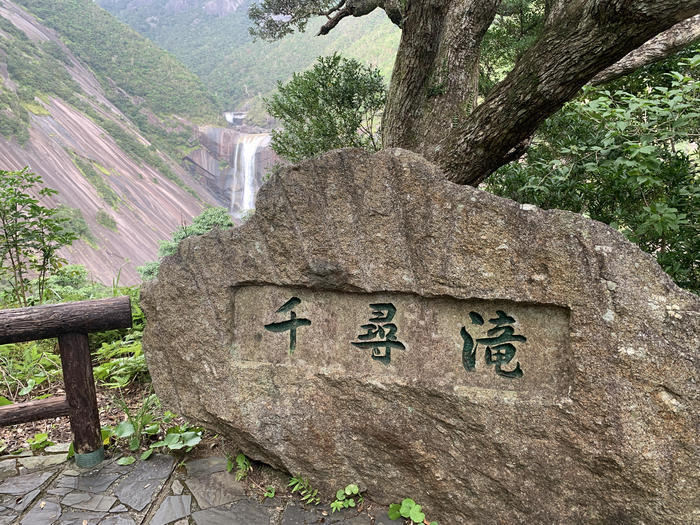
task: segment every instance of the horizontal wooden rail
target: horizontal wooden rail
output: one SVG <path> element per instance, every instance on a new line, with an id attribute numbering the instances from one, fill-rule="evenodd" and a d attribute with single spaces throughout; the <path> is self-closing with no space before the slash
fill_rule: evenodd
<path id="1" fill-rule="evenodd" d="M 104 457 L 94 379 L 87 333 L 132 327 L 130 299 L 125 296 L 113 298 L 6 310 L 0 311 L 0 344 L 12 343 L 57 337 L 63 372 L 66 397 L 48 399 L 0 407 L 0 426 L 4 426 L 67 415 L 70 419 L 76 463 L 79 467 L 91 467 L 101 462 Z"/>
<path id="2" fill-rule="evenodd" d="M 0 426 L 5 426 L 70 415 L 70 406 L 65 396 L 59 397 L 4 406 L 0 408 Z"/>
<path id="3" fill-rule="evenodd" d="M 48 338 L 70 333 L 90 333 L 113 329 L 128 328 L 132 326 L 130 300 L 128 296 L 111 298 L 13 309 L 0 311 L 0 344 L 29 341 Z"/>

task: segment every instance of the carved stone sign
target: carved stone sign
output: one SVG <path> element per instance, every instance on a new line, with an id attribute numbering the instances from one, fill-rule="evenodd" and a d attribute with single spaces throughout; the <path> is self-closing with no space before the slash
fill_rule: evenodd
<path id="1" fill-rule="evenodd" d="M 544 399 L 554 399 L 569 388 L 572 375 L 568 339 L 568 309 L 553 306 L 520 304 L 503 301 L 458 300 L 449 298 L 426 298 L 403 293 L 359 294 L 273 286 L 242 286 L 234 290 L 231 357 L 235 360 L 324 368 L 338 366 L 360 377 L 382 376 L 389 373 L 386 367 L 391 364 L 391 374 L 406 379 L 418 377 L 457 391 L 476 387 L 497 390 L 530 392 Z"/>
<path id="2" fill-rule="evenodd" d="M 183 240 L 176 254 L 163 260 L 157 281 L 142 288 L 142 302 L 147 318 L 144 348 L 157 394 L 168 408 L 215 430 L 250 457 L 310 479 L 328 498 L 347 483 L 359 483 L 373 501 L 389 504 L 409 495 L 424 506 L 427 515 L 444 523 L 691 523 L 697 521 L 698 455 L 700 299 L 676 287 L 653 260 L 611 228 L 573 213 L 537 209 L 447 182 L 433 165 L 405 150 L 387 150 L 374 155 L 353 149 L 334 152 L 277 173 L 260 191 L 255 214 L 243 227 Z"/>

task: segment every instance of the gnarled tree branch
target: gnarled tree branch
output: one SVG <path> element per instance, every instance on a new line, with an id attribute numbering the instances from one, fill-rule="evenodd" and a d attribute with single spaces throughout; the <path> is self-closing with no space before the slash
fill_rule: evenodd
<path id="1" fill-rule="evenodd" d="M 538 40 L 522 57 L 511 72 L 465 120 L 454 127 L 449 134 L 437 147 L 427 148 L 420 153 L 439 164 L 454 183 L 477 185 L 507 161 L 514 148 L 532 135 L 542 122 L 560 108 L 597 74 L 649 40 L 680 22 L 700 13 L 700 0 L 575 0 L 554 6 L 545 30 Z"/>
<path id="2" fill-rule="evenodd" d="M 591 80 L 590 84 L 597 85 L 615 79 L 630 73 L 641 67 L 648 65 L 663 59 L 689 45 L 700 40 L 700 14 L 679 23 L 645 43 L 638 48 L 628 54 L 622 59 L 599 73 Z"/>
<path id="3" fill-rule="evenodd" d="M 328 34 L 332 29 L 336 27 L 339 22 L 344 18 L 352 15 L 352 11 L 347 7 L 337 11 L 329 18 L 328 22 L 323 25 L 318 32 L 317 36 L 324 35 Z"/>

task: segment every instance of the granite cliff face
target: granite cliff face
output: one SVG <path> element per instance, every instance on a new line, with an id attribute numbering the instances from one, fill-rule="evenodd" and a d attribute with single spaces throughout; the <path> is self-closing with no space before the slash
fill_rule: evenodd
<path id="1" fill-rule="evenodd" d="M 137 128 L 107 97 L 100 82 L 87 66 L 63 44 L 58 34 L 12 1 L 2 1 L 0 16 L 24 33 L 32 44 L 42 49 L 51 44 L 62 53 L 65 70 L 80 91 L 71 103 L 57 95 L 36 97 L 29 107 L 29 139 L 21 142 L 15 137 L 0 137 L 0 169 L 13 170 L 28 166 L 43 177 L 46 186 L 58 190 L 59 194 L 42 202 L 51 207 L 61 204 L 80 210 L 94 237 L 94 241 L 79 240 L 61 253 L 69 262 L 85 265 L 96 280 L 109 283 L 120 273 L 120 284 L 132 284 L 140 281 L 135 267 L 156 258 L 158 241 L 169 238 L 174 230 L 201 212 L 205 205 L 217 203 L 213 194 L 168 156 L 150 148 L 161 166 L 156 166 L 137 157 L 123 148 L 134 143 L 149 147 L 150 143 Z M 0 54 L 0 87 L 9 96 L 14 95 L 21 84 L 8 69 L 5 58 Z M 105 227 L 97 218 L 99 211 L 111 215 L 117 224 L 115 228 Z M 179 119 L 182 129 L 196 128 L 183 119 Z M 0 38 L 13 39 L 9 30 L 0 32 Z M 151 113 L 147 117 L 157 123 L 157 117 Z M 164 173 L 162 166 L 167 166 L 171 173 Z M 179 186 L 173 178 L 181 180 Z"/>

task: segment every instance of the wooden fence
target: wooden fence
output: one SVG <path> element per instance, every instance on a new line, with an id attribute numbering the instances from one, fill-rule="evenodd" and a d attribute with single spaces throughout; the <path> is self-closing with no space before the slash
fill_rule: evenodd
<path id="1" fill-rule="evenodd" d="M 0 407 L 0 427 L 69 415 L 76 463 L 79 467 L 88 467 L 100 463 L 104 457 L 94 379 L 87 334 L 107 330 L 132 327 L 130 300 L 128 296 L 6 310 L 0 310 L 0 344 L 4 344 L 58 337 L 65 389 L 65 396 Z"/>

